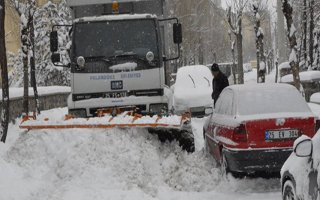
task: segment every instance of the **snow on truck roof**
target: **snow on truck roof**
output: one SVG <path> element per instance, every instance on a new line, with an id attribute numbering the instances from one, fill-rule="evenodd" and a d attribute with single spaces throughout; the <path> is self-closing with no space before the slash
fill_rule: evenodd
<path id="1" fill-rule="evenodd" d="M 153 14 L 120 14 L 116 15 L 107 15 L 99 16 L 85 17 L 77 19 L 74 21 L 75 23 L 80 22 L 100 21 L 105 21 L 122 20 L 139 19 L 146 19 L 157 18 L 157 16 Z"/>
<path id="2" fill-rule="evenodd" d="M 113 3 L 114 0 L 67 0 L 67 5 L 71 7 L 78 6 L 92 5 L 105 4 L 109 4 Z M 135 2 L 140 1 L 138 0 L 117 0 L 118 3 Z M 145 1 L 154 1 L 152 0 L 142 0 Z"/>

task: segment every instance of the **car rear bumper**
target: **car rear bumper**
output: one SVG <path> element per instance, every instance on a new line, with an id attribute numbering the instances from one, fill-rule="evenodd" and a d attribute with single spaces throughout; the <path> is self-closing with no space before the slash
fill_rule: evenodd
<path id="1" fill-rule="evenodd" d="M 292 151 L 292 148 L 267 149 L 249 149 L 245 150 L 233 149 L 224 148 L 223 150 L 229 167 L 229 170 L 233 172 L 242 172 L 246 173 L 263 172 L 272 173 L 276 172 L 280 172 L 282 166 L 287 159 L 290 155 Z"/>

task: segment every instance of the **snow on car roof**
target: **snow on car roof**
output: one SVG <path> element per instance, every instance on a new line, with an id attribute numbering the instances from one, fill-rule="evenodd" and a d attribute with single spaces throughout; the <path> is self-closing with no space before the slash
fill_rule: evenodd
<path id="1" fill-rule="evenodd" d="M 186 66 L 179 68 L 177 73 L 177 77 L 174 88 L 174 103 L 177 104 L 186 106 L 191 107 L 210 104 L 212 103 L 211 95 L 212 91 L 212 85 L 211 87 L 213 77 L 209 68 L 203 65 L 194 65 L 192 66 Z"/>
<path id="2" fill-rule="evenodd" d="M 288 84 L 252 84 L 248 85 L 234 85 L 227 87 L 234 92 L 234 101 L 237 102 L 237 108 L 236 108 L 238 116 L 251 116 L 248 118 L 259 118 L 264 115 L 266 118 L 273 117 L 304 117 L 313 116 L 308 106 L 305 101 L 296 88 Z"/>
<path id="3" fill-rule="evenodd" d="M 157 16 L 153 14 L 121 14 L 117 15 L 107 15 L 99 16 L 85 17 L 77 19 L 74 21 L 75 23 L 82 22 L 99 21 L 105 21 L 122 20 L 139 19 L 146 19 L 157 18 Z"/>
<path id="4" fill-rule="evenodd" d="M 308 82 L 306 81 L 320 80 L 320 71 L 303 71 L 305 72 L 300 72 L 299 75 L 300 75 L 300 79 L 301 81 L 305 81 Z M 291 74 L 287 74 L 289 75 L 286 75 L 281 78 L 281 82 L 286 83 L 294 82 L 293 81 L 293 75 Z"/>

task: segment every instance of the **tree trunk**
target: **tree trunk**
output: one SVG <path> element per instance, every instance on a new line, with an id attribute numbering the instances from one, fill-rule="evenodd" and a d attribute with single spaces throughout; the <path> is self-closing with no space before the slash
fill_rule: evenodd
<path id="1" fill-rule="evenodd" d="M 287 1 L 289 0 L 284 0 L 282 1 L 283 7 L 282 5 L 283 12 L 285 16 L 287 24 L 287 29 L 288 31 L 287 36 L 289 40 L 290 50 L 291 48 L 290 58 L 289 60 L 293 76 L 293 79 L 295 87 L 300 91 L 300 83 L 299 68 L 299 64 L 297 61 L 297 45 L 295 31 L 296 33 L 293 23 L 293 15 L 292 17 L 293 10 L 292 5 Z"/>
<path id="2" fill-rule="evenodd" d="M 30 63 L 31 71 L 30 75 L 31 81 L 31 86 L 33 87 L 34 95 L 34 100 L 36 111 L 39 115 L 40 114 L 39 103 L 38 93 L 37 88 L 35 72 L 35 52 L 34 45 L 35 47 L 34 39 L 35 35 L 34 34 L 34 22 L 33 17 L 34 13 L 30 13 L 29 25 L 30 29 L 30 43 L 32 55 L 30 59 Z"/>
<path id="3" fill-rule="evenodd" d="M 238 78 L 239 84 L 244 84 L 244 80 L 243 63 L 243 59 L 242 42 L 243 38 L 242 33 L 242 20 L 240 16 L 238 20 L 238 25 L 239 31 L 236 36 L 237 40 L 237 44 L 238 60 L 238 74 L 239 80 Z"/>
<path id="4" fill-rule="evenodd" d="M 310 20 L 309 29 L 310 27 L 309 34 L 310 34 L 309 37 L 309 52 L 310 64 L 311 68 L 312 68 L 314 60 L 313 54 L 314 36 L 313 34 L 314 30 L 314 0 L 310 0 Z"/>
<path id="5" fill-rule="evenodd" d="M 304 66 L 307 70 L 308 66 L 307 49 L 307 0 L 303 0 L 303 14 L 302 18 L 303 22 L 303 48 L 302 53 L 303 51 L 304 65 Z"/>
<path id="6" fill-rule="evenodd" d="M 0 136 L 1 142 L 5 142 L 6 140 L 8 128 L 9 118 L 9 93 L 8 80 L 7 61 L 6 54 L 5 37 L 5 33 L 4 28 L 5 28 L 4 24 L 5 18 L 5 1 L 3 0 L 1 1 L 0 2 L 0 62 L 1 68 L 2 88 L 2 100 L 1 119 L 1 123 Z"/>

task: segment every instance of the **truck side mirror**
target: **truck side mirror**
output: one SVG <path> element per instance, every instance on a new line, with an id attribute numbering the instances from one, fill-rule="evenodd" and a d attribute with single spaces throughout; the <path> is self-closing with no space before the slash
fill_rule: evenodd
<path id="1" fill-rule="evenodd" d="M 50 34 L 50 48 L 51 52 L 55 52 L 58 51 L 58 35 L 57 31 L 52 31 Z"/>
<path id="2" fill-rule="evenodd" d="M 51 58 L 52 63 L 59 63 L 60 61 L 60 54 L 58 53 L 52 53 Z"/>
<path id="3" fill-rule="evenodd" d="M 173 26 L 173 40 L 175 44 L 181 44 L 182 42 L 182 28 L 181 23 L 174 23 Z"/>

